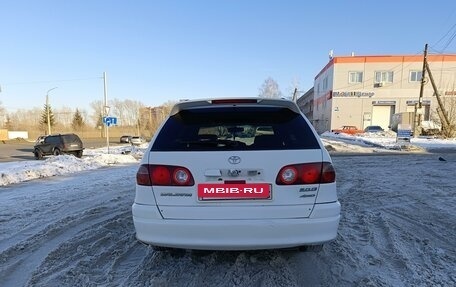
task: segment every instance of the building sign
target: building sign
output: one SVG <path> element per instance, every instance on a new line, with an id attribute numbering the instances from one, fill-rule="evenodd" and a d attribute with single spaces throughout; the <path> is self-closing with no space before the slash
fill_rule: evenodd
<path id="1" fill-rule="evenodd" d="M 333 97 L 371 97 L 375 95 L 375 92 L 370 92 L 352 91 L 343 91 L 339 92 L 333 91 L 332 94 Z"/>
<path id="2" fill-rule="evenodd" d="M 406 104 L 410 106 L 413 106 L 419 103 L 419 101 L 417 100 L 410 100 L 406 101 Z M 422 103 L 422 105 L 431 105 L 431 101 L 429 100 L 423 100 Z"/>
<path id="3" fill-rule="evenodd" d="M 319 97 L 314 100 L 314 104 L 317 105 L 321 104 L 331 99 L 332 98 L 331 91 L 328 92 L 322 96 Z"/>
<path id="4" fill-rule="evenodd" d="M 372 101 L 372 105 L 395 105 L 396 103 L 396 101 Z"/>

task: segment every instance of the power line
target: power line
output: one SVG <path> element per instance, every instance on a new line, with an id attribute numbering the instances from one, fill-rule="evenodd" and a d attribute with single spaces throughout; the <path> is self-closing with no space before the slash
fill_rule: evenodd
<path id="1" fill-rule="evenodd" d="M 451 37 L 449 39 L 443 49 L 443 51 L 448 47 L 455 38 L 456 36 L 456 30 Z"/>
<path id="2" fill-rule="evenodd" d="M 439 53 L 444 53 L 445 49 L 449 46 L 456 36 L 456 22 L 455 24 L 451 26 L 445 34 L 434 44 L 432 49 L 438 52 Z M 444 44 L 442 49 L 437 49 L 436 46 L 446 38 L 450 34 L 452 35 L 448 37 L 448 39 L 445 44 Z"/>
<path id="3" fill-rule="evenodd" d="M 90 77 L 92 78 L 87 78 L 69 79 L 54 80 L 38 81 L 21 82 L 17 82 L 2 84 L 2 86 L 22 85 L 36 84 L 49 83 L 67 82 L 84 81 L 85 81 L 97 79 L 102 79 L 102 77 Z"/>

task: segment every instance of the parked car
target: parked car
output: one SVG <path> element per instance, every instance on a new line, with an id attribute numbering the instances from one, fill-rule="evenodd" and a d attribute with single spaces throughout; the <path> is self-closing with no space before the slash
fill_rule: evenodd
<path id="1" fill-rule="evenodd" d="M 130 143 L 133 145 L 141 145 L 141 144 L 146 142 L 144 138 L 139 136 L 132 136 L 130 139 Z"/>
<path id="2" fill-rule="evenodd" d="M 128 135 L 124 135 L 120 137 L 120 143 L 129 143 L 131 140 L 132 136 Z"/>
<path id="3" fill-rule="evenodd" d="M 169 117 L 158 131 L 149 149 L 145 152 L 136 175 L 136 195 L 132 209 L 133 219 L 137 239 L 153 246 L 157 249 L 175 248 L 209 250 L 243 250 L 310 247 L 318 250 L 323 244 L 336 238 L 340 217 L 340 204 L 337 196 L 335 172 L 331 159 L 311 124 L 303 115 L 296 104 L 290 100 L 257 98 L 235 98 L 180 102 L 173 107 Z"/>
<path id="4" fill-rule="evenodd" d="M 359 129 L 355 126 L 353 126 L 345 125 L 338 129 L 334 129 L 331 131 L 337 134 L 339 133 L 352 134 L 350 135 L 362 133 L 365 131 Z"/>
<path id="5" fill-rule="evenodd" d="M 78 135 L 71 133 L 69 134 L 59 134 L 43 136 L 38 137 L 35 143 L 33 150 L 34 155 L 36 159 L 41 159 L 45 156 L 50 155 L 71 154 L 75 155 L 76 157 L 81 158 L 83 154 L 84 147 L 82 142 Z"/>
<path id="6" fill-rule="evenodd" d="M 380 126 L 367 126 L 364 130 L 364 132 L 368 132 L 373 133 L 382 132 L 385 130 Z"/>

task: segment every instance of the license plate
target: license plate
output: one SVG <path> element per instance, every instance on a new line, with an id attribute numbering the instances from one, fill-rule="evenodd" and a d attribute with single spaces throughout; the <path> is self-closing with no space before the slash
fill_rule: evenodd
<path id="1" fill-rule="evenodd" d="M 198 198 L 201 200 L 232 199 L 269 199 L 271 196 L 271 185 L 263 183 L 254 183 L 250 184 L 198 184 Z"/>

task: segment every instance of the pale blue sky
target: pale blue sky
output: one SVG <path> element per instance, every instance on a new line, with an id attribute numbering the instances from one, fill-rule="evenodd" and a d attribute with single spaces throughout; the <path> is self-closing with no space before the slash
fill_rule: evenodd
<path id="1" fill-rule="evenodd" d="M 271 77 L 276 80 L 285 97 L 291 94 L 293 83 L 298 82 L 301 90 L 305 91 L 312 87 L 314 76 L 328 63 L 328 52 L 333 48 L 335 56 L 349 55 L 352 51 L 358 55 L 421 54 L 425 43 L 429 43 L 431 52 L 456 53 L 456 40 L 451 41 L 456 31 L 456 0 L 415 1 L 372 1 L 360 0 L 332 1 L 212 0 L 129 1 L 85 0 L 75 1 L 53 0 L 1 0 L 0 6 L 0 103 L 10 112 L 44 105 L 46 92 L 53 87 L 59 87 L 49 93 L 52 108 L 67 107 L 85 109 L 90 113 L 89 104 L 95 100 L 103 100 L 102 72 L 106 72 L 108 80 L 108 99 L 137 100 L 148 106 L 155 106 L 178 99 L 235 96 L 256 96 L 265 79 Z"/>

